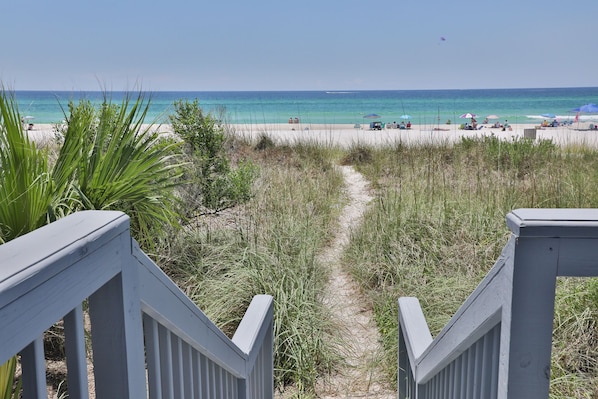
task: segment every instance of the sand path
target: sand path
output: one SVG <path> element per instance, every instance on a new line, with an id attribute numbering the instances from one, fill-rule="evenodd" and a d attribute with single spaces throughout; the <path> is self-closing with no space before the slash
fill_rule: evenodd
<path id="1" fill-rule="evenodd" d="M 320 255 L 320 261 L 331 266 L 331 276 L 329 286 L 324 298 L 324 303 L 329 306 L 341 332 L 344 345 L 342 349 L 346 357 L 347 367 L 336 372 L 332 377 L 319 382 L 317 392 L 319 397 L 324 399 L 335 398 L 370 398 L 383 399 L 396 397 L 396 392 L 391 391 L 382 374 L 377 368 L 377 361 L 381 353 L 379 345 L 380 339 L 368 301 L 360 293 L 357 285 L 341 263 L 342 254 L 349 242 L 351 233 L 361 221 L 369 202 L 373 199 L 369 193 L 368 182 L 350 166 L 341 166 L 340 169 L 344 176 L 349 201 L 342 211 L 337 232 L 330 245 Z"/>

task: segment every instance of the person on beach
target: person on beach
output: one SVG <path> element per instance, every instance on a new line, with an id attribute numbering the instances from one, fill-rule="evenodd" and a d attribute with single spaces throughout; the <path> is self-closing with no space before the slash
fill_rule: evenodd
<path id="1" fill-rule="evenodd" d="M 291 116 L 288 121 L 289 124 L 292 124 L 293 122 L 293 120 Z"/>
<path id="2" fill-rule="evenodd" d="M 295 117 L 294 122 L 296 124 L 300 123 L 299 122 L 299 118 L 297 117 Z"/>

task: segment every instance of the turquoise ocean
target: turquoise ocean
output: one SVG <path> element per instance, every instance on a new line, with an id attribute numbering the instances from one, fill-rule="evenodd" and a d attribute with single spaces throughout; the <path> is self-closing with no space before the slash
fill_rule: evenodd
<path id="1" fill-rule="evenodd" d="M 150 104 L 150 112 L 145 122 L 168 123 L 168 115 L 173 113 L 173 103 L 178 100 L 198 100 L 203 110 L 230 123 L 286 123 L 290 117 L 298 117 L 303 124 L 347 124 L 364 123 L 364 115 L 377 114 L 382 122 L 401 121 L 401 116 L 409 115 L 412 123 L 419 124 L 445 123 L 449 119 L 455 123 L 464 122 L 459 116 L 466 113 L 476 114 L 479 122 L 489 115 L 497 115 L 501 121 L 507 120 L 511 123 L 536 124 L 543 119 L 542 114 L 553 114 L 560 119 L 573 119 L 576 113 L 572 109 L 588 103 L 598 103 L 598 87 L 579 88 L 485 89 L 467 90 L 395 90 L 373 91 L 267 91 L 177 92 L 161 91 L 144 93 Z M 96 104 L 101 103 L 106 95 L 114 103 L 120 103 L 126 95 L 136 98 L 137 93 L 89 91 L 14 91 L 21 115 L 33 117 L 32 123 L 58 123 L 64 119 L 63 109 L 67 110 L 69 101 L 88 100 Z M 581 120 L 598 120 L 598 114 L 580 115 Z"/>

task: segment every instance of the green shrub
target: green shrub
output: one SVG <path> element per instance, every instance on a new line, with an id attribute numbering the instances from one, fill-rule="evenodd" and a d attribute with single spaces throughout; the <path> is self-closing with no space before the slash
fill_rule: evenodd
<path id="1" fill-rule="evenodd" d="M 169 116 L 173 131 L 183 141 L 187 160 L 184 177 L 184 185 L 181 190 L 186 217 L 209 212 L 218 212 L 248 200 L 250 196 L 250 188 L 257 172 L 256 168 L 248 161 L 241 162 L 236 170 L 232 170 L 225 148 L 226 138 L 224 128 L 209 114 L 205 114 L 199 105 L 198 99 L 191 102 L 184 99 L 174 103 L 175 113 Z"/>

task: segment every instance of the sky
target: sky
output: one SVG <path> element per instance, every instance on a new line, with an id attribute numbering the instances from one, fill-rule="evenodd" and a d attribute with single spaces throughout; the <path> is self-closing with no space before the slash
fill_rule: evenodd
<path id="1" fill-rule="evenodd" d="M 0 0 L 2 49 L 0 53 L 0 82 L 10 90 L 207 91 L 469 89 L 490 88 L 598 87 L 598 0 L 305 0 L 299 1 L 277 0 L 150 0 Z"/>

